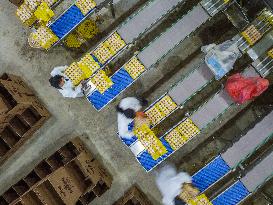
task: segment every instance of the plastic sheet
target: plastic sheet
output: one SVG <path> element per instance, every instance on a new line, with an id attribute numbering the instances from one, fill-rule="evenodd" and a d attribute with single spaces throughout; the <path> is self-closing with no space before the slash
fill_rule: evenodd
<path id="1" fill-rule="evenodd" d="M 234 41 L 230 40 L 228 40 L 223 43 L 218 45 L 214 44 L 209 44 L 211 45 L 204 46 L 201 48 L 202 52 L 206 53 L 205 60 L 206 63 L 211 70 L 215 75 L 216 80 L 220 79 L 227 73 L 232 69 L 235 62 L 241 55 L 241 54 Z"/>
<path id="2" fill-rule="evenodd" d="M 267 89 L 269 85 L 269 81 L 260 77 L 245 77 L 238 73 L 229 77 L 226 83 L 225 89 L 234 101 L 241 104 L 256 97 L 260 95 Z"/>

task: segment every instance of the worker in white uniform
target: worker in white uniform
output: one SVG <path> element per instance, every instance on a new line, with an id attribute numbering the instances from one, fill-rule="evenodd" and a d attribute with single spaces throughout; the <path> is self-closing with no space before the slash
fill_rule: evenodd
<path id="1" fill-rule="evenodd" d="M 83 97 L 84 95 L 82 90 L 82 86 L 81 82 L 78 86 L 74 86 L 72 82 L 64 73 L 64 72 L 67 67 L 68 66 L 59 66 L 61 67 L 56 67 L 52 70 L 51 75 L 52 76 L 49 80 L 50 83 L 52 87 L 57 88 L 59 91 L 63 96 L 63 97 L 72 98 Z"/>
<path id="2" fill-rule="evenodd" d="M 143 107 L 143 106 L 147 106 L 148 102 L 147 100 L 139 98 L 133 97 L 128 97 L 123 99 L 122 99 L 119 104 L 116 108 L 118 115 L 118 130 L 119 134 L 121 137 L 129 139 L 133 137 L 134 135 L 133 131 L 129 129 L 129 124 L 133 121 L 136 116 L 136 112 L 140 112 Z"/>
<path id="3" fill-rule="evenodd" d="M 190 175 L 188 173 L 184 172 L 177 173 L 175 166 L 168 164 L 163 167 L 157 172 L 156 181 L 157 186 L 159 189 L 161 193 L 162 197 L 162 203 L 165 205 L 179 205 L 186 204 L 176 197 L 182 192 L 182 188 L 184 183 L 192 183 L 192 179 Z"/>

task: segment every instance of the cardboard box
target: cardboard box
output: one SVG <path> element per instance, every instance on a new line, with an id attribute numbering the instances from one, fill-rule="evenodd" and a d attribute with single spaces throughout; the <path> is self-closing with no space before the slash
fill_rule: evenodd
<path id="1" fill-rule="evenodd" d="M 154 205 L 151 202 L 143 192 L 135 185 L 129 189 L 124 195 L 123 197 L 122 197 L 113 204 L 114 205 L 124 205 L 128 204 L 145 205 Z"/>
<path id="2" fill-rule="evenodd" d="M 9 1 L 18 7 L 22 5 L 24 1 L 25 0 L 9 0 Z"/>
<path id="3" fill-rule="evenodd" d="M 1 115 L 7 112 L 8 111 L 8 107 L 7 106 L 1 96 L 0 99 L 0 115 Z"/>

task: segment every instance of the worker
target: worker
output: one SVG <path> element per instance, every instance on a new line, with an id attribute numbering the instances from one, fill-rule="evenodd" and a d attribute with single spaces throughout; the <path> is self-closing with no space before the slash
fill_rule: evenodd
<path id="1" fill-rule="evenodd" d="M 130 129 L 130 125 L 136 116 L 136 113 L 142 110 L 143 106 L 147 106 L 148 105 L 148 101 L 144 99 L 133 97 L 129 97 L 122 99 L 116 108 L 118 115 L 118 130 L 119 134 L 121 137 L 130 139 L 131 138 L 134 136 L 132 129 Z"/>
<path id="2" fill-rule="evenodd" d="M 184 172 L 177 173 L 175 166 L 168 164 L 167 164 L 159 170 L 156 174 L 156 183 L 163 197 L 162 198 L 162 203 L 165 205 L 184 205 L 185 203 L 178 197 L 181 192 L 182 192 L 183 186 L 183 185 L 192 183 L 192 179 L 190 175 L 188 173 Z"/>
<path id="3" fill-rule="evenodd" d="M 64 72 L 67 67 L 68 66 L 59 66 L 61 67 L 56 67 L 52 70 L 51 75 L 52 76 L 49 80 L 51 86 L 59 90 L 59 92 L 64 96 L 62 97 L 72 98 L 83 97 L 84 95 L 82 88 L 82 84 L 81 83 L 77 86 L 74 86 L 72 82 L 64 73 Z"/>

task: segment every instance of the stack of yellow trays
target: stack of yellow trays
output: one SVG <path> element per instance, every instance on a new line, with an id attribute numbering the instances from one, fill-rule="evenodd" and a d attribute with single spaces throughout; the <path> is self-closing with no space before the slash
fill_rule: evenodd
<path id="1" fill-rule="evenodd" d="M 117 32 L 115 32 L 104 42 L 104 46 L 105 45 L 109 48 L 112 53 L 116 53 L 126 45 L 126 43 L 124 41 Z"/>
<path id="2" fill-rule="evenodd" d="M 76 35 L 78 34 L 72 33 L 70 34 L 66 37 L 64 41 L 65 45 L 71 48 L 78 48 L 83 44 L 83 40 Z"/>
<path id="3" fill-rule="evenodd" d="M 268 57 L 269 55 L 272 59 L 273 57 L 273 47 L 272 49 L 268 51 Z"/>
<path id="4" fill-rule="evenodd" d="M 248 43 L 248 44 L 252 46 L 253 45 L 262 37 L 262 35 L 257 29 L 254 25 L 250 25 L 252 26 L 249 26 L 246 30 L 241 33 L 242 35 Z"/>
<path id="5" fill-rule="evenodd" d="M 78 63 L 79 67 L 85 72 L 86 76 L 86 78 L 88 78 L 96 71 L 100 68 L 100 66 L 93 58 L 90 54 L 87 54 L 83 57 L 82 57 Z"/>
<path id="6" fill-rule="evenodd" d="M 172 100 L 170 96 L 166 95 L 148 110 L 145 112 L 151 121 L 153 125 L 157 124 L 159 122 L 165 117 L 171 113 L 177 106 L 173 100 Z"/>
<path id="7" fill-rule="evenodd" d="M 106 74 L 103 70 L 100 70 L 100 72 L 99 70 L 91 80 L 92 83 L 96 86 L 97 90 L 101 93 L 103 93 L 114 84 L 113 83 L 111 80 Z"/>
<path id="8" fill-rule="evenodd" d="M 166 148 L 162 143 L 155 135 L 149 127 L 145 124 L 144 124 L 141 126 L 134 130 L 135 135 L 147 150 L 154 160 L 156 160 L 163 155 L 167 153 L 167 149 Z"/>
<path id="9" fill-rule="evenodd" d="M 74 86 L 77 86 L 81 81 L 85 79 L 84 72 L 81 70 L 77 64 L 77 63 L 73 62 L 75 63 L 73 63 L 67 68 L 66 69 L 64 73 L 72 82 Z"/>
<path id="10" fill-rule="evenodd" d="M 24 3 L 28 5 L 30 9 L 34 11 L 40 4 L 42 1 L 40 0 L 25 0 L 25 2 Z"/>
<path id="11" fill-rule="evenodd" d="M 24 3 L 17 9 L 16 14 L 19 18 L 25 25 L 30 26 L 36 21 L 36 18 L 35 18 L 33 10 L 26 4 Z"/>
<path id="12" fill-rule="evenodd" d="M 77 0 L 75 4 L 81 11 L 84 15 L 85 15 L 96 6 L 96 2 L 93 0 Z"/>
<path id="13" fill-rule="evenodd" d="M 210 201 L 206 196 L 205 194 L 202 194 L 198 196 L 194 199 L 191 200 L 186 204 L 191 205 L 213 205 L 211 201 L 210 203 Z"/>
<path id="14" fill-rule="evenodd" d="M 93 53 L 95 56 L 99 61 L 99 62 L 103 64 L 113 56 L 115 54 L 111 53 L 111 52 L 107 46 L 106 47 L 103 43 L 99 45 Z"/>
<path id="15" fill-rule="evenodd" d="M 142 64 L 136 57 L 134 57 L 127 63 L 126 63 L 124 67 L 125 69 L 133 79 L 135 79 L 141 75 L 145 70 L 145 66 L 143 65 Z"/>
<path id="16" fill-rule="evenodd" d="M 40 26 L 33 34 L 33 38 L 38 42 L 41 47 L 45 49 L 49 49 L 54 43 L 58 41 L 58 37 L 48 28 L 45 26 Z"/>
<path id="17" fill-rule="evenodd" d="M 79 26 L 76 30 L 77 33 L 82 37 L 86 39 L 90 39 L 96 35 L 99 31 L 99 30 L 96 24 L 93 20 L 89 19 L 86 20 L 81 24 Z"/>
<path id="18" fill-rule="evenodd" d="M 180 133 L 176 127 L 174 130 L 173 130 L 164 137 L 167 142 L 169 143 L 173 150 L 177 150 L 178 149 L 184 144 L 188 141 L 188 138 L 187 138 Z"/>
<path id="19" fill-rule="evenodd" d="M 189 139 L 195 136 L 200 133 L 200 131 L 198 127 L 193 123 L 191 119 L 187 118 L 186 120 L 181 123 L 177 127 L 178 131 L 184 136 Z"/>
<path id="20" fill-rule="evenodd" d="M 36 11 L 34 13 L 37 18 L 38 19 L 42 21 L 47 23 L 54 15 L 54 13 L 50 8 L 45 2 L 42 2 L 38 7 Z"/>

